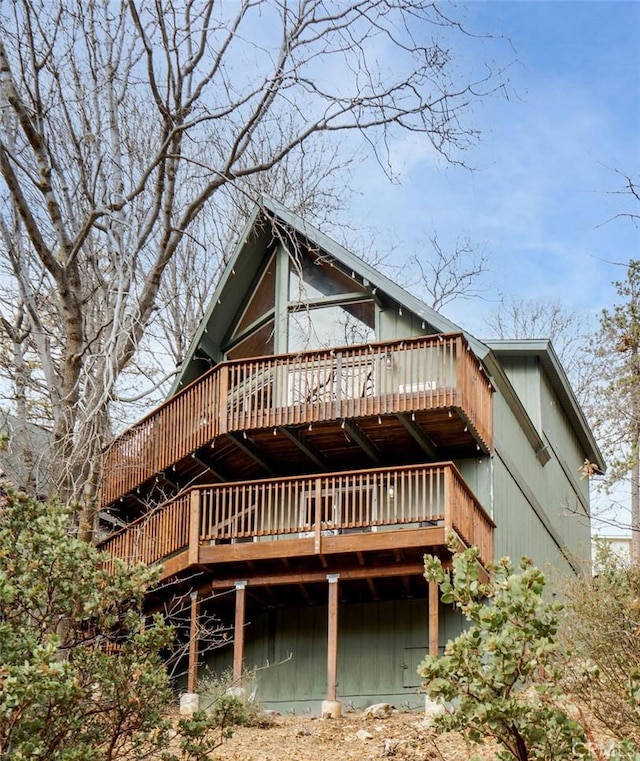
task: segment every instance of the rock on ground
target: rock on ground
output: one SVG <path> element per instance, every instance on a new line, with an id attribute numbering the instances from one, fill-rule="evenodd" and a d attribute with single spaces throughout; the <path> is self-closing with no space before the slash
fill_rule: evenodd
<path id="1" fill-rule="evenodd" d="M 326 720 L 310 716 L 279 716 L 271 719 L 269 727 L 243 727 L 236 729 L 233 736 L 214 752 L 211 761 L 373 761 L 388 759 L 396 761 L 468 761 L 473 754 L 457 734 L 438 736 L 431 727 L 425 726 L 423 712 L 407 713 L 394 710 L 388 718 L 372 718 L 359 712 L 345 713 L 341 718 Z M 494 756 L 489 748 L 476 748 L 474 752 L 486 761 L 493 761 Z"/>

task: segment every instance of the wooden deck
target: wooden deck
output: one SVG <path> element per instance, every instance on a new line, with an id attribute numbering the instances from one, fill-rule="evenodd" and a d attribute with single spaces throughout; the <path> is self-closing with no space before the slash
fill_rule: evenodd
<path id="1" fill-rule="evenodd" d="M 449 533 L 453 530 L 464 546 L 477 545 L 484 565 L 493 558 L 493 522 L 467 486 L 453 463 L 434 464 L 220 484 L 192 489 L 101 542 L 100 549 L 127 563 L 162 564 L 161 578 L 178 575 L 193 568 L 215 570 L 216 586 L 232 585 L 239 572 L 278 584 L 278 574 L 289 583 L 297 578 L 286 558 L 302 560 L 299 583 L 325 577 L 334 557 L 344 576 L 388 575 L 406 573 L 408 569 L 398 561 L 372 570 L 362 559 L 369 552 L 374 559 L 391 552 L 398 559 L 403 549 L 413 549 L 414 566 L 428 547 L 445 547 Z M 360 561 L 350 566 L 344 559 L 357 556 Z M 315 572 L 312 558 L 321 559 Z"/>
<path id="2" fill-rule="evenodd" d="M 321 427 L 332 442 L 350 421 L 396 424 L 397 430 L 406 434 L 412 424 L 400 417 L 410 415 L 419 430 L 409 432 L 414 438 L 424 433 L 449 437 L 452 447 L 460 443 L 451 438 L 453 430 L 474 448 L 490 451 L 492 443 L 492 387 L 461 333 L 432 336 L 299 354 L 274 356 L 221 363 L 120 436 L 105 451 L 100 505 L 107 506 L 162 475 L 205 447 L 251 433 L 260 438 L 283 431 L 290 441 L 297 436 L 298 448 L 309 453 L 297 433 L 300 428 Z M 267 449 L 288 463 L 289 452 L 278 452 L 273 443 Z M 242 477 L 242 467 L 235 463 L 227 470 Z M 341 453 L 337 453 L 331 462 L 344 462 Z M 299 467 L 300 473 L 315 469 Z M 236 441 L 235 448 L 244 446 L 242 441 Z M 391 427 L 384 434 L 393 435 Z M 356 430 L 351 438 L 359 438 Z"/>

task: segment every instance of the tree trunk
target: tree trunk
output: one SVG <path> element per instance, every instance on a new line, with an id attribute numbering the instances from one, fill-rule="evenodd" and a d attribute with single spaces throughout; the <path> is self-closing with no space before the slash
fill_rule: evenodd
<path id="1" fill-rule="evenodd" d="M 631 559 L 633 563 L 640 566 L 640 422 L 633 421 L 634 437 L 633 458 L 631 472 Z"/>

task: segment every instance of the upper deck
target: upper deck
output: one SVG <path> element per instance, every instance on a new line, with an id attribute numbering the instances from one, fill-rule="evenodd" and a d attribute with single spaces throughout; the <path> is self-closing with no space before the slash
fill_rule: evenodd
<path id="1" fill-rule="evenodd" d="M 378 464 L 413 461 L 409 450 L 417 448 L 423 461 L 425 452 L 437 459 L 492 449 L 492 386 L 462 334 L 437 335 L 311 352 L 222 362 L 114 440 L 105 452 L 100 504 L 106 506 L 164 479 L 183 488 L 196 483 L 361 466 L 372 460 Z"/>

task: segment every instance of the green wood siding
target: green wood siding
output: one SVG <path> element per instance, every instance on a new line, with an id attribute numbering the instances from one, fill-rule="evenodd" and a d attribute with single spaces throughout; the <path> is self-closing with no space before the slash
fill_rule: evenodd
<path id="1" fill-rule="evenodd" d="M 462 459 L 457 459 L 454 461 L 460 472 L 465 482 L 488 513 L 491 514 L 492 504 L 492 462 L 490 457 L 479 453 L 478 457 Z"/>
<path id="2" fill-rule="evenodd" d="M 539 362 L 536 357 L 504 357 L 501 361 L 502 366 L 529 416 L 540 433 L 542 429 L 541 406 L 541 383 Z"/>
<path id="3" fill-rule="evenodd" d="M 391 306 L 381 310 L 379 314 L 378 331 L 378 340 L 383 341 L 412 337 L 430 334 L 436 332 L 429 324 L 418 316 L 406 309 L 402 310 L 396 306 Z"/>
<path id="4" fill-rule="evenodd" d="M 523 555 L 529 556 L 539 565 L 553 564 L 562 572 L 570 573 L 572 569 L 563 551 L 583 562 L 587 562 L 590 530 L 585 510 L 588 484 L 579 480 L 578 468 L 585 458 L 572 432 L 555 394 L 537 366 L 527 361 L 521 374 L 512 366 L 510 372 L 517 379 L 521 396 L 532 412 L 538 411 L 538 429 L 552 459 L 543 465 L 536 455 L 510 410 L 499 394 L 494 397 L 495 435 L 495 448 L 493 470 L 493 517 L 498 527 L 495 534 L 495 557 L 506 555 L 517 561 Z M 533 377 L 525 379 L 526 372 Z"/>
<path id="5" fill-rule="evenodd" d="M 388 701 L 397 706 L 420 707 L 424 702 L 417 677 L 413 671 L 428 651 L 428 602 L 425 598 L 374 603 L 348 603 L 340 605 L 338 651 L 338 698 L 346 705 L 362 708 L 379 701 Z M 245 662 L 248 672 L 256 667 L 257 696 L 263 707 L 300 713 L 307 711 L 318 713 L 322 700 L 326 698 L 327 606 L 267 610 L 251 618 L 245 633 Z M 440 647 L 461 631 L 462 624 L 459 615 L 440 606 Z M 216 652 L 207 662 L 207 668 L 220 673 L 230 668 L 232 660 L 232 644 Z"/>

